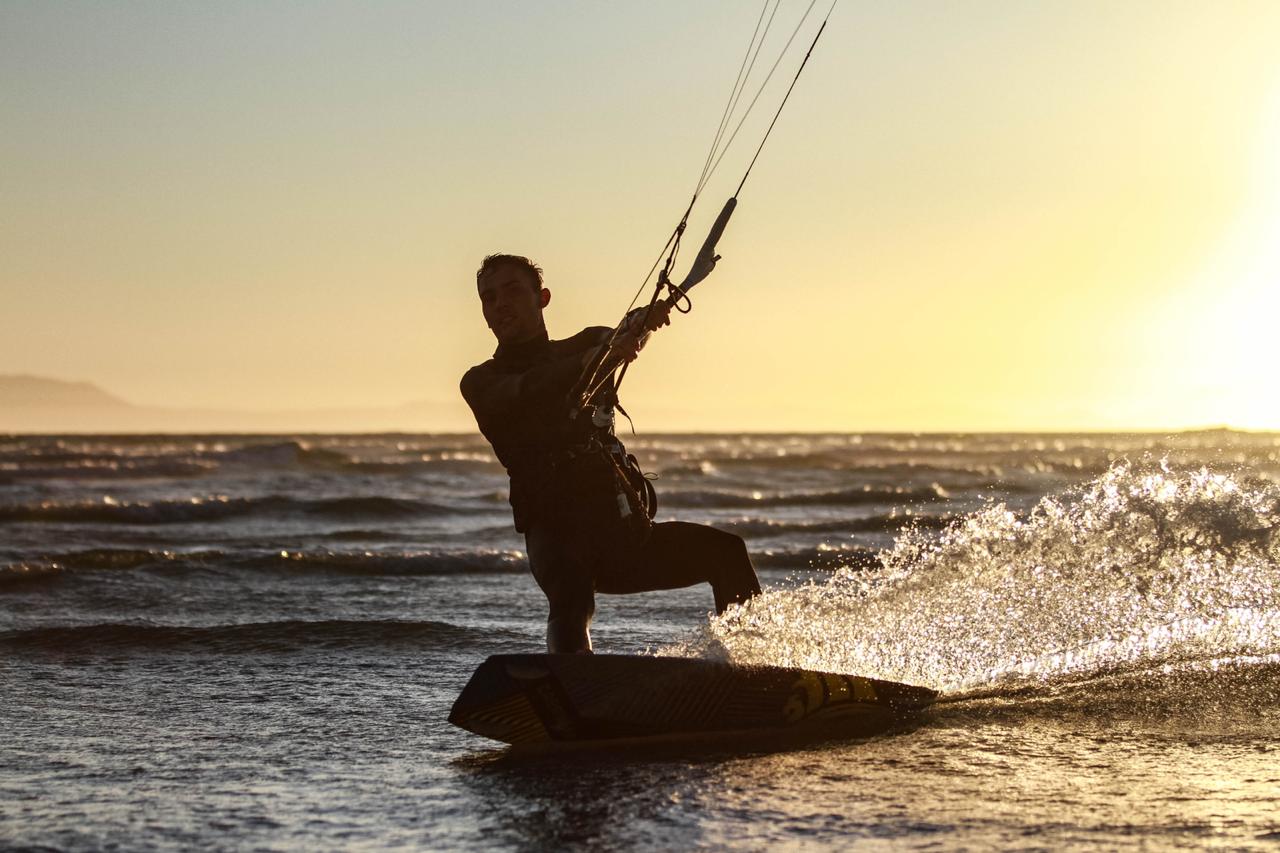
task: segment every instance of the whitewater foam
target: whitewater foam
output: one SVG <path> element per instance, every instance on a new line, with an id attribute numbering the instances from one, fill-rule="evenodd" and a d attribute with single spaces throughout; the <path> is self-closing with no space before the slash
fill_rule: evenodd
<path id="1" fill-rule="evenodd" d="M 957 521 L 937 535 L 918 529 L 903 534 L 872 571 L 845 566 L 826 580 L 770 592 L 711 621 L 696 638 L 660 651 L 664 654 L 721 656 L 743 664 L 770 664 L 861 674 L 956 691 L 995 686 L 1015 688 L 1182 662 L 1272 656 L 1280 652 L 1280 487 L 1242 472 L 1177 471 L 1162 463 L 1135 465 L 1121 461 L 1093 482 L 1043 500 L 1023 517 L 999 503 Z"/>

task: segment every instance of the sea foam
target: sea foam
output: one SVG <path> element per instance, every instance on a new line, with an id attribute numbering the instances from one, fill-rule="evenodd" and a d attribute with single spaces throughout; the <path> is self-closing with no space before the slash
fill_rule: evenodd
<path id="1" fill-rule="evenodd" d="M 1033 686 L 1119 672 L 1208 661 L 1280 660 L 1280 487 L 1240 472 L 1171 470 L 1165 463 L 1136 465 L 1121 461 L 1092 482 L 1044 500 L 1020 516 L 1001 503 L 961 518 L 940 532 L 906 531 L 882 557 L 880 569 L 841 568 L 827 579 L 769 592 L 710 621 L 696 638 L 663 650 L 661 654 L 722 656 L 742 664 L 767 664 L 860 674 L 954 691 Z"/>

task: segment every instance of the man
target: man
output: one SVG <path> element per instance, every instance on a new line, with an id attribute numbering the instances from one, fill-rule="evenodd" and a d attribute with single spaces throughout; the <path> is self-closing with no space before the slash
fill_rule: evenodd
<path id="1" fill-rule="evenodd" d="M 759 583 L 741 537 L 707 526 L 683 522 L 649 523 L 652 504 L 645 500 L 646 480 L 613 433 L 612 406 L 617 400 L 610 382 L 584 407 L 569 398 L 588 367 L 602 360 L 605 370 L 635 358 L 651 332 L 669 323 L 669 306 L 659 301 L 650 312 L 633 311 L 617 330 L 592 326 L 565 340 L 549 340 L 542 315 L 552 296 L 543 285 L 542 269 L 523 256 L 497 254 L 486 257 L 476 275 L 483 316 L 499 343 L 493 358 L 465 373 L 460 389 L 511 481 L 511 501 L 516 529 L 525 534 L 530 569 L 549 602 L 547 645 L 552 653 L 589 653 L 595 591 L 616 594 L 686 587 L 706 581 L 712 585 L 717 613 L 760 592 Z"/>

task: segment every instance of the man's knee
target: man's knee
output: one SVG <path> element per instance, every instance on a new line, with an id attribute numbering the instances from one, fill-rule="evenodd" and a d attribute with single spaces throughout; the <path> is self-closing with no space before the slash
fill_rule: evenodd
<path id="1" fill-rule="evenodd" d="M 719 567 L 719 580 L 713 580 L 713 586 L 718 585 L 717 598 L 724 597 L 727 602 L 741 603 L 760 592 L 759 582 L 744 539 L 737 534 L 716 530 L 720 535 L 719 544 L 720 556 L 716 561 Z"/>
<path id="2" fill-rule="evenodd" d="M 745 540 L 740 535 L 709 526 L 707 530 L 713 532 L 713 541 L 719 557 L 719 561 L 724 565 L 733 565 L 749 558 Z"/>

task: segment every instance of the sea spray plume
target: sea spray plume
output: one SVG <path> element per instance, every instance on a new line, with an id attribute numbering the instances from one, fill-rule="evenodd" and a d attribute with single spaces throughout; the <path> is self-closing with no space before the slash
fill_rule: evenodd
<path id="1" fill-rule="evenodd" d="M 861 674 L 955 691 L 996 685 L 1014 688 L 1140 668 L 1256 657 L 1280 659 L 1280 490 L 1274 484 L 1237 473 L 1169 470 L 1165 464 L 1137 466 L 1121 461 L 1096 480 L 1058 496 L 1044 498 L 1025 518 L 998 504 L 961 519 L 934 537 L 921 530 L 907 532 L 882 556 L 883 568 L 868 572 L 843 567 L 825 582 L 772 591 L 711 621 L 698 638 L 661 654 L 718 654 L 743 664 L 768 664 Z"/>

